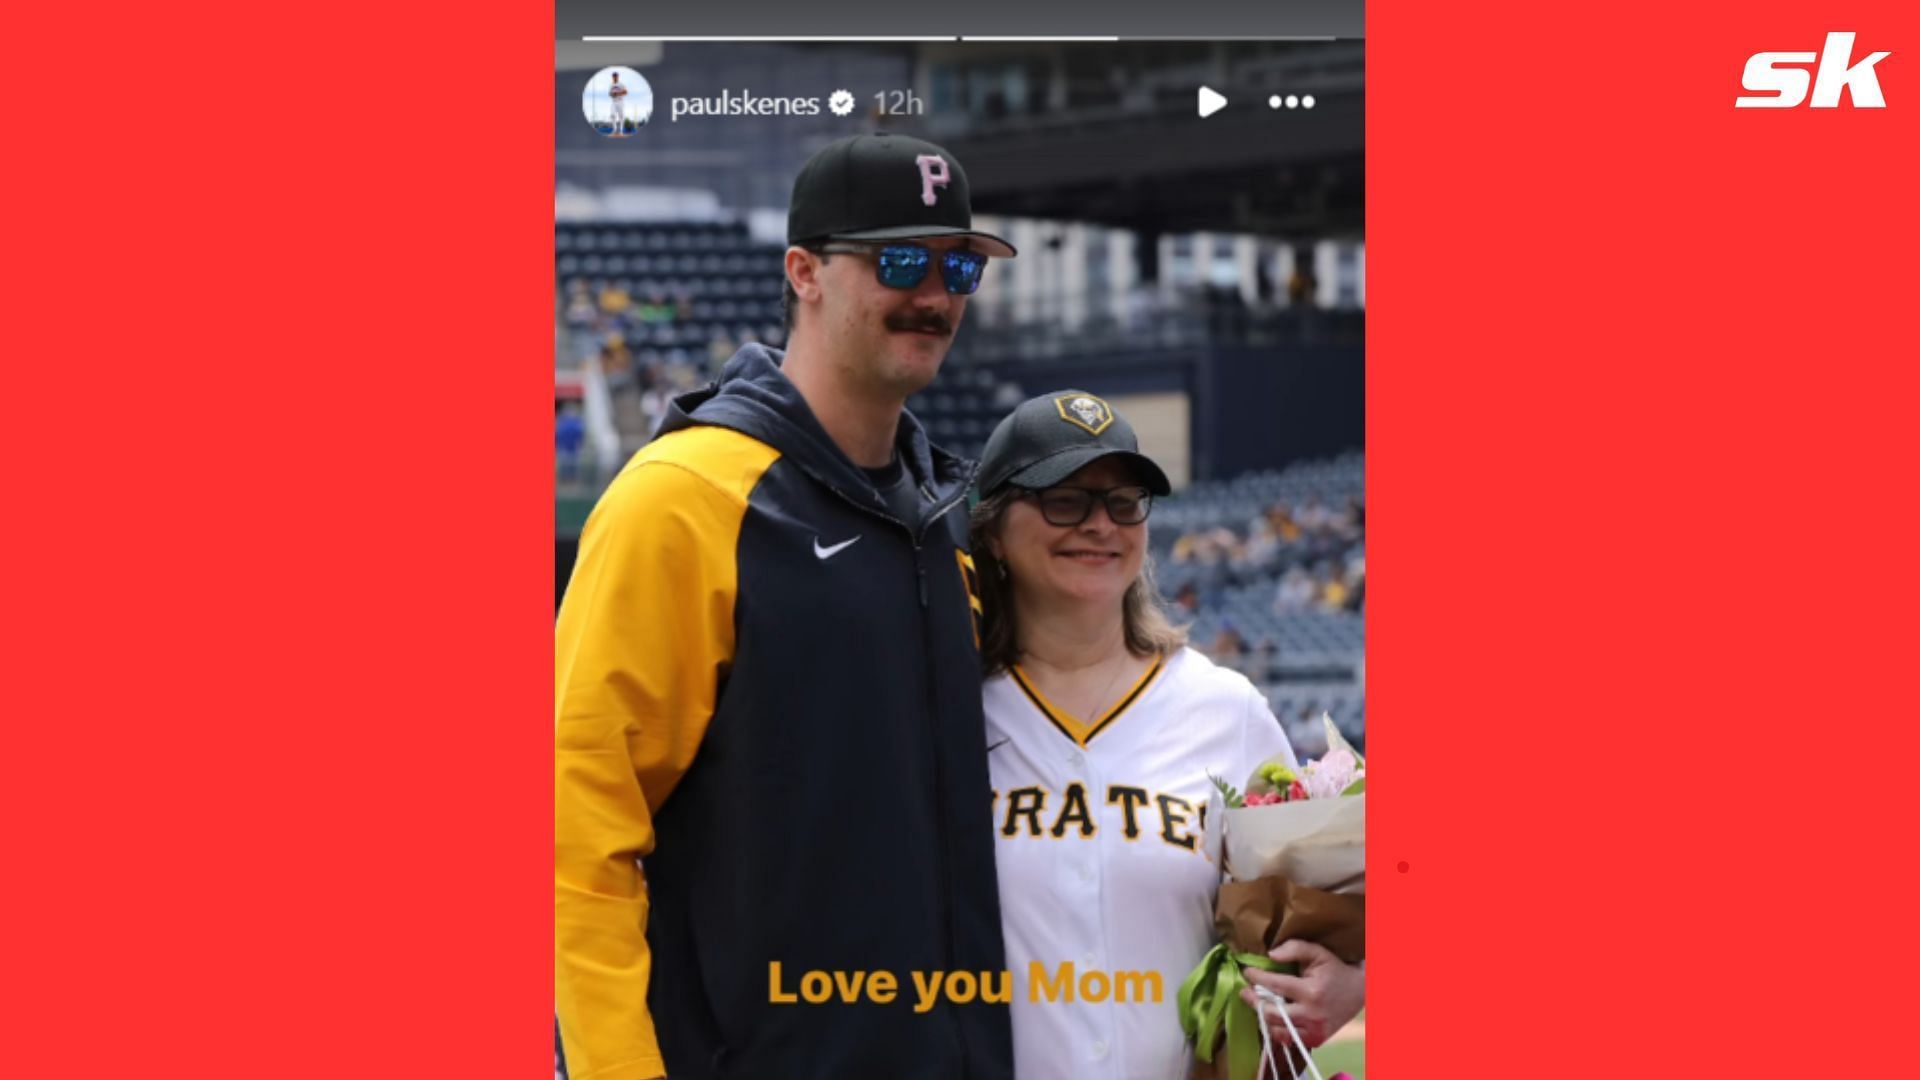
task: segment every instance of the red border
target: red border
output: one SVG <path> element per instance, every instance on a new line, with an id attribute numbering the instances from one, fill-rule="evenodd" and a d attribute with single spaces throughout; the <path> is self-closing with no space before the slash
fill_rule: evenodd
<path id="1" fill-rule="evenodd" d="M 1370 745 L 1375 784 L 1369 1076 L 1892 1075 L 1904 1060 L 1904 974 L 1916 956 L 1903 855 L 1913 760 L 1904 618 L 1920 595 L 1912 548 L 1913 278 L 1920 24 L 1908 3 L 1476 8 L 1381 0 L 1369 5 Z M 391 5 L 198 11 L 90 9 L 83 35 L 23 8 L 8 78 L 16 283 L 7 326 L 13 637 L 0 782 L 10 865 L 8 964 L 18 983 L 5 1076 L 539 1077 L 549 1061 L 548 855 L 551 11 Z M 1735 111 L 1739 72 L 1750 52 L 1815 47 L 1830 28 L 1882 49 L 1886 111 Z M 126 124 L 75 109 L 95 77 L 132 88 Z M 455 123 L 419 108 L 442 75 L 466 90 L 473 118 Z"/>
<path id="2" fill-rule="evenodd" d="M 551 1067 L 550 860 L 552 16 L 550 8 L 349 4 L 180 9 L 107 4 L 74 26 L 21 8 L 8 34 L 10 255 L 7 358 L 10 636 L 0 788 L 7 828 L 9 1031 L 0 1070 L 7 1077 L 538 1078 Z M 424 105 L 457 98 L 461 116 Z"/>
<path id="3" fill-rule="evenodd" d="M 1433 1076 L 1532 1077 L 1893 1075 L 1903 1070 L 1904 976 L 1916 954 L 1902 841 L 1914 755 L 1906 616 L 1920 592 L 1913 556 L 1914 252 L 1920 249 L 1920 21 L 1909 3 L 1475 7 L 1378 0 L 1369 4 L 1369 748 L 1371 752 L 1369 1080 Z M 1857 52 L 1895 50 L 1880 66 L 1886 110 L 1735 110 L 1745 57 L 1760 50 L 1818 49 L 1830 28 L 1858 31 Z"/>

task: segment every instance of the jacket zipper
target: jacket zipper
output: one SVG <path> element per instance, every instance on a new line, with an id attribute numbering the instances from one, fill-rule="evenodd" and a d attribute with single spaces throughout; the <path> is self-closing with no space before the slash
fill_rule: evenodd
<path id="1" fill-rule="evenodd" d="M 929 663 L 926 685 L 928 718 L 933 755 L 935 796 L 938 809 L 936 817 L 941 867 L 940 911 L 945 949 L 945 970 L 954 971 L 957 949 L 952 915 L 953 887 L 951 843 L 948 821 L 950 810 L 940 737 L 939 704 L 935 678 L 937 665 Z M 930 619 L 923 541 L 925 529 L 913 538 L 914 555 L 919 579 L 922 614 L 923 644 L 930 657 L 933 653 L 934 637 Z M 949 1007 L 947 1011 L 959 1051 L 962 1078 L 970 1074 L 967 1042 L 960 1025 L 957 1008 Z M 960 495 L 937 507 L 926 519 L 929 528 L 962 502 L 971 479 L 960 487 Z"/>
<path id="2" fill-rule="evenodd" d="M 908 533 L 913 550 L 922 618 L 923 647 L 929 659 L 926 680 L 927 710 L 933 767 L 936 830 L 939 836 L 941 890 L 939 898 L 939 912 L 943 938 L 945 971 L 954 970 L 956 947 L 952 910 L 953 876 L 946 777 L 942 760 L 938 700 L 934 676 L 937 665 L 932 662 L 934 644 L 932 627 L 928 618 L 930 600 L 927 588 L 923 540 L 927 529 L 916 533 L 911 526 L 878 509 L 866 506 L 820 476 L 813 479 L 853 506 L 902 527 Z M 960 493 L 938 506 L 925 518 L 928 528 L 964 501 L 978 468 L 973 468 L 958 489 Z M 970 1075 L 967 1043 L 955 1009 L 946 1009 L 959 1052 L 962 1077 Z M 921 486 L 923 494 L 930 486 L 930 482 Z"/>

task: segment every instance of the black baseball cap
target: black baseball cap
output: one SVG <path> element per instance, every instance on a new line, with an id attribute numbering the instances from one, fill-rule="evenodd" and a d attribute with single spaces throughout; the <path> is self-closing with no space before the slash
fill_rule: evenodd
<path id="1" fill-rule="evenodd" d="M 954 236 L 973 237 L 975 250 L 994 258 L 1013 258 L 1016 250 L 1001 238 L 972 228 L 969 186 L 964 170 L 949 152 L 929 141 L 877 131 L 841 139 L 819 151 L 803 165 L 795 180 L 789 214 L 788 243 L 801 245 L 833 241 L 881 242 Z"/>
<path id="2" fill-rule="evenodd" d="M 1100 397 L 1080 390 L 1064 390 L 1034 398 L 1020 405 L 994 429 L 984 448 L 978 483 L 982 497 L 990 496 L 1007 483 L 1035 490 L 1055 485 L 1091 462 L 1108 457 L 1120 457 L 1133 468 L 1152 495 L 1170 495 L 1171 485 L 1158 465 L 1139 451 L 1137 437 L 1128 422 Z"/>

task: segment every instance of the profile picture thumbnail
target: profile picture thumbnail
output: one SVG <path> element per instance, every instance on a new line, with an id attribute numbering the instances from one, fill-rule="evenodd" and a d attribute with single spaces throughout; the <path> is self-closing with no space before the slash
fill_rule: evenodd
<path id="1" fill-rule="evenodd" d="M 601 69 L 592 76 L 583 93 L 583 111 L 588 121 L 599 134 L 612 138 L 631 137 L 648 123 L 653 109 L 653 93 L 646 79 L 636 71 L 627 67 L 616 66 Z"/>

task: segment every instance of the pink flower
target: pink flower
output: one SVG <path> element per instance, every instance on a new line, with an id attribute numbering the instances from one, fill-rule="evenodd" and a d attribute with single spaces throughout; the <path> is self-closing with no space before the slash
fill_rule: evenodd
<path id="1" fill-rule="evenodd" d="M 1360 776 L 1358 760 L 1350 750 L 1342 747 L 1332 750 L 1308 768 L 1306 788 L 1308 797 L 1319 799 L 1336 797 Z"/>
<path id="2" fill-rule="evenodd" d="M 1290 786 L 1286 798 L 1295 800 L 1308 798 L 1308 791 L 1305 785 L 1299 780 L 1295 780 Z"/>

